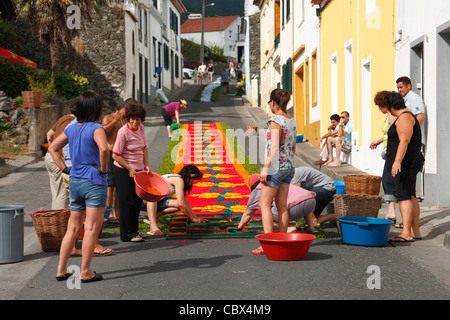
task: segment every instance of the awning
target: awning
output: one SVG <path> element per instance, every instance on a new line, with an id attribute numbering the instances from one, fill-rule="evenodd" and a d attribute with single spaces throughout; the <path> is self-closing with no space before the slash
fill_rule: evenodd
<path id="1" fill-rule="evenodd" d="M 0 48 L 0 57 L 4 58 L 6 61 L 12 64 L 19 63 L 23 63 L 30 67 L 35 68 L 37 68 L 37 64 L 30 60 L 26 58 L 20 56 L 10 51 L 3 48 Z"/>

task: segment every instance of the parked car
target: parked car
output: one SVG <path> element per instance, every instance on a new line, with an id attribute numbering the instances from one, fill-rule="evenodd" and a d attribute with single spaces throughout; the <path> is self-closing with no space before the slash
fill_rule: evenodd
<path id="1" fill-rule="evenodd" d="M 193 76 L 193 69 L 187 68 L 183 68 L 183 75 L 184 79 L 191 79 Z"/>

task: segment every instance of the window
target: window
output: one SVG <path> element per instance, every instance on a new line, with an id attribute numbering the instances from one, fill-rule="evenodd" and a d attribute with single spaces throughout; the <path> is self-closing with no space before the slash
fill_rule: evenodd
<path id="1" fill-rule="evenodd" d="M 286 22 L 288 22 L 290 18 L 290 0 L 285 0 L 286 12 Z"/>
<path id="2" fill-rule="evenodd" d="M 148 36 L 148 21 L 147 12 L 148 11 L 144 10 L 144 23 L 143 21 L 144 25 L 144 44 L 147 48 L 148 43 L 147 45 L 148 38 L 147 40 Z"/>
<path id="3" fill-rule="evenodd" d="M 174 31 L 177 36 L 178 34 L 178 17 L 175 12 L 171 9 L 170 10 L 170 29 Z"/>
<path id="4" fill-rule="evenodd" d="M 175 77 L 178 78 L 179 78 L 179 61 L 178 56 L 179 55 L 175 54 Z"/>
<path id="5" fill-rule="evenodd" d="M 153 5 L 157 10 L 158 8 L 158 0 L 153 0 Z"/>
<path id="6" fill-rule="evenodd" d="M 134 73 L 133 72 L 132 81 L 132 98 L 135 99 L 136 99 L 135 90 L 135 82 L 136 78 Z"/>
<path id="7" fill-rule="evenodd" d="M 149 69 L 148 63 L 148 59 L 145 58 L 145 71 L 144 69 L 145 75 L 145 102 L 148 103 L 149 93 L 149 76 L 148 67 Z"/>
<path id="8" fill-rule="evenodd" d="M 144 92 L 143 83 L 143 59 L 142 55 L 139 55 L 139 85 L 138 100 L 141 105 L 143 101 Z"/>
<path id="9" fill-rule="evenodd" d="M 132 54 L 135 55 L 135 34 L 133 30 L 132 33 Z"/>
<path id="10" fill-rule="evenodd" d="M 314 107 L 318 105 L 318 95 L 317 91 L 318 83 L 318 79 L 317 74 L 318 70 L 317 55 L 317 48 L 312 54 L 311 59 L 312 67 L 311 65 L 312 70 L 311 75 L 311 79 L 312 87 L 311 85 L 312 103 L 312 107 Z"/>
<path id="11" fill-rule="evenodd" d="M 331 104 L 332 114 L 337 114 L 338 112 L 338 77 L 337 56 L 337 52 L 336 52 L 332 54 L 331 59 Z"/>
<path id="12" fill-rule="evenodd" d="M 138 41 L 141 42 L 142 42 L 142 26 L 143 22 L 142 21 L 143 17 L 142 19 L 142 8 L 139 8 L 138 17 Z"/>
<path id="13" fill-rule="evenodd" d="M 282 69 L 282 78 L 281 80 L 282 84 L 282 88 L 287 91 L 291 93 L 292 93 L 292 60 L 290 57 L 283 66 Z"/>
<path id="14" fill-rule="evenodd" d="M 169 68 L 169 47 L 164 42 L 164 67 L 167 71 Z"/>

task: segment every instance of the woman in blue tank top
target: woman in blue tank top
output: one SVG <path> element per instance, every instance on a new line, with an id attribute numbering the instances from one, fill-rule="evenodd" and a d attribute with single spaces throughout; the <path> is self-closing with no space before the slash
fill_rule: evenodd
<path id="1" fill-rule="evenodd" d="M 67 262 L 74 244 L 81 230 L 85 218 L 85 232 L 82 247 L 82 261 L 80 279 L 84 283 L 102 280 L 102 276 L 91 270 L 90 265 L 101 226 L 106 205 L 107 187 L 106 173 L 108 168 L 109 152 L 106 140 L 106 132 L 98 122 L 103 108 L 102 98 L 94 92 L 86 92 L 77 98 L 76 109 L 77 123 L 69 127 L 50 145 L 49 150 L 57 166 L 65 173 L 69 173 L 69 170 L 60 156 L 58 151 L 69 143 L 72 165 L 69 184 L 71 213 L 66 233 L 61 244 L 59 262 L 56 277 L 58 281 L 67 280 L 72 274 L 67 272 Z"/>

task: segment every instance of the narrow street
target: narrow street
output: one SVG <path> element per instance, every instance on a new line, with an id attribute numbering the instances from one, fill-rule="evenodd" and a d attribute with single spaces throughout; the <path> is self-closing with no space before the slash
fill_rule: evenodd
<path id="1" fill-rule="evenodd" d="M 0 299 L 29 300 L 147 300 L 177 300 L 177 305 L 186 300 L 238 300 L 243 303 L 247 300 L 284 300 L 292 302 L 298 300 L 342 299 L 369 300 L 412 299 L 443 300 L 450 299 L 450 288 L 426 267 L 402 248 L 389 245 L 380 248 L 360 247 L 343 244 L 333 223 L 323 226 L 329 235 L 328 239 L 314 241 L 306 258 L 302 261 L 288 262 L 271 261 L 264 256 L 257 256 L 250 254 L 259 244 L 255 239 L 221 240 L 167 240 L 163 237 L 151 237 L 140 243 L 121 243 L 118 234 L 103 234 L 99 243 L 115 250 L 115 254 L 107 257 L 93 257 L 92 269 L 101 273 L 105 279 L 101 282 L 81 285 L 80 289 L 75 288 L 69 289 L 65 282 L 55 282 L 55 275 L 58 258 L 58 253 L 45 253 L 41 251 L 30 216 L 31 212 L 49 209 L 51 198 L 47 173 L 42 158 L 0 179 L 0 203 L 5 204 L 19 204 L 25 206 L 25 258 L 20 263 L 0 265 Z M 181 123 L 191 123 L 195 121 L 227 123 L 231 128 L 246 130 L 247 125 L 263 125 L 253 115 L 253 110 L 232 94 L 220 94 L 220 101 L 216 103 L 195 103 L 191 101 L 198 89 L 186 80 L 186 86 L 169 99 L 173 102 L 181 98 L 188 100 L 188 108 L 181 113 Z M 166 151 L 167 135 L 158 107 L 151 107 L 145 123 L 151 168 L 156 169 Z M 166 315 L 177 315 L 180 309 L 168 308 Z M 69 264 L 80 265 L 82 258 L 70 258 Z M 296 159 L 296 165 L 305 165 L 300 159 Z M 284 302 L 290 307 L 294 307 L 295 303 Z M 374 289 L 373 282 L 381 286 Z M 373 275 L 380 277 L 374 282 Z M 447 259 L 435 263 L 444 263 Z"/>

